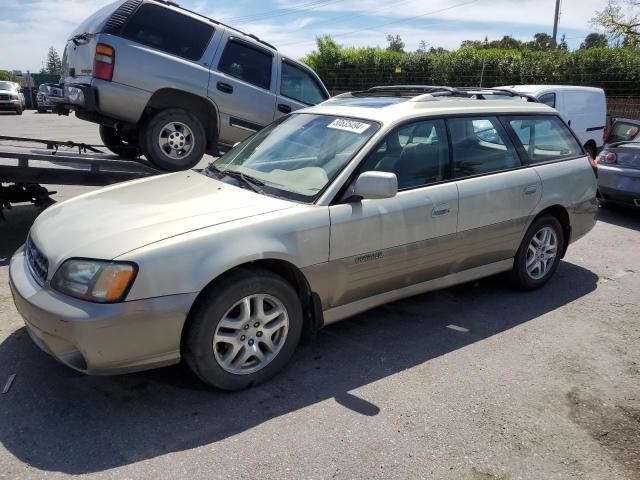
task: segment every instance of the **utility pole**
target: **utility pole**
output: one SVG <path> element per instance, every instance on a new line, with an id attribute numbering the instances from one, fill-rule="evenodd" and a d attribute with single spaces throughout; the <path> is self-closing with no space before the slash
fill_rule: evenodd
<path id="1" fill-rule="evenodd" d="M 562 0 L 556 0 L 555 5 L 555 11 L 554 20 L 553 33 L 551 43 L 551 48 L 554 49 L 557 47 L 557 31 L 559 18 L 560 8 L 560 1 Z"/>

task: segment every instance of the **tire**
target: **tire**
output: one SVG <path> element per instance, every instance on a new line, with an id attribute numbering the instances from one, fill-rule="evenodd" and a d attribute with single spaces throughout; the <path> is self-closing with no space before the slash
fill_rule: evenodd
<path id="1" fill-rule="evenodd" d="M 527 231 L 516 255 L 512 272 L 513 279 L 520 288 L 527 290 L 533 290 L 542 287 L 554 274 L 559 264 L 565 245 L 565 237 L 563 228 L 559 221 L 555 216 L 549 215 L 543 215 L 535 220 Z M 550 248 L 538 247 L 541 249 L 537 251 L 534 240 L 534 236 L 540 244 L 540 233 L 543 231 L 552 231 L 555 236 L 555 244 L 554 255 L 552 259 L 547 257 L 547 262 L 539 261 L 535 255 L 544 253 L 551 254 L 552 250 Z M 534 256 L 533 263 L 533 268 L 535 268 L 535 263 L 540 262 L 541 268 L 532 270 L 527 268 L 528 261 L 531 261 L 532 254 Z M 542 265 L 545 265 L 543 273 L 542 269 Z M 530 247 L 534 249 L 533 253 Z"/>
<path id="2" fill-rule="evenodd" d="M 46 113 L 47 111 L 47 109 L 45 108 L 39 108 L 41 107 L 37 108 L 37 112 L 40 113 Z"/>
<path id="3" fill-rule="evenodd" d="M 25 109 L 21 106 L 16 109 L 16 114 L 18 115 L 22 115 L 24 110 Z"/>
<path id="4" fill-rule="evenodd" d="M 199 119 L 192 114 L 180 109 L 168 109 L 157 112 L 146 124 L 142 132 L 141 147 L 150 162 L 159 168 L 168 171 L 177 171 L 189 169 L 197 165 L 205 153 L 207 140 L 205 130 Z"/>
<path id="5" fill-rule="evenodd" d="M 226 275 L 224 279 L 207 288 L 191 314 L 182 338 L 182 354 L 188 365 L 203 382 L 212 387 L 224 390 L 237 391 L 262 383 L 277 373 L 288 363 L 300 340 L 303 324 L 302 307 L 296 291 L 282 278 L 268 271 L 260 269 L 239 269 Z M 237 304 L 256 295 L 264 296 L 267 304 L 278 306 L 284 313 L 272 319 L 260 322 L 261 317 L 256 317 L 255 299 L 249 301 L 251 316 L 250 322 L 246 323 L 241 318 L 243 310 Z M 275 346 L 273 354 L 265 350 L 267 338 Z M 263 366 L 251 352 L 261 351 L 264 358 Z M 229 337 L 236 345 L 235 354 L 231 343 L 223 343 Z M 264 329 L 265 325 L 270 325 L 271 335 Z M 242 355 L 248 355 L 244 364 Z M 226 330 L 225 325 L 234 327 Z M 273 311 L 270 307 L 266 314 Z"/>
<path id="6" fill-rule="evenodd" d="M 585 145 L 584 148 L 586 152 L 591 158 L 596 159 L 597 155 L 596 148 L 593 144 L 589 143 Z"/>
<path id="7" fill-rule="evenodd" d="M 123 157 L 132 159 L 138 157 L 141 153 L 139 148 L 134 140 L 128 141 L 123 138 L 116 129 L 103 125 L 99 125 L 99 131 L 100 137 L 105 147 L 115 154 Z"/>

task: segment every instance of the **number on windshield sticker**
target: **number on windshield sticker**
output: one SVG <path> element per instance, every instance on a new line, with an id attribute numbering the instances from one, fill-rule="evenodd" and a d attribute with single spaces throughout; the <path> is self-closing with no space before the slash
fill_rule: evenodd
<path id="1" fill-rule="evenodd" d="M 354 133 L 361 134 L 368 129 L 372 125 L 355 120 L 345 119 L 336 119 L 326 127 L 334 129 L 342 130 Z"/>

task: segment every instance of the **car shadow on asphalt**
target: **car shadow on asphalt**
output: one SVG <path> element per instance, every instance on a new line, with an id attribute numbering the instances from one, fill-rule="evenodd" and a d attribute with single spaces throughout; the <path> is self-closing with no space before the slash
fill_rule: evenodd
<path id="1" fill-rule="evenodd" d="M 6 217 L 4 221 L 0 220 L 0 266 L 8 265 L 11 257 L 16 250 L 25 242 L 26 237 L 33 222 L 41 210 L 31 205 L 18 205 L 9 210 L 4 210 L 4 216 Z"/>
<path id="2" fill-rule="evenodd" d="M 59 364 L 38 349 L 22 327 L 0 344 L 0 388 L 10 374 L 17 374 L 8 394 L 0 395 L 0 443 L 21 461 L 36 469 L 76 474 L 98 472 L 164 455 L 215 443 L 253 428 L 269 420 L 327 400 L 332 400 L 357 415 L 375 416 L 391 406 L 372 403 L 358 395 L 357 389 L 528 322 L 587 295 L 597 288 L 598 275 L 576 265 L 563 261 L 555 276 L 545 288 L 534 292 L 519 292 L 510 287 L 508 276 L 501 275 L 396 302 L 359 315 L 324 329 L 313 339 L 300 347 L 288 367 L 271 381 L 246 391 L 231 393 L 209 390 L 182 365 L 129 375 L 108 377 L 87 377 Z"/>
<path id="3" fill-rule="evenodd" d="M 637 231 L 640 231 L 640 210 L 636 208 L 616 205 L 609 205 L 605 208 L 599 208 L 597 219 L 600 221 L 613 225 L 630 229 Z"/>

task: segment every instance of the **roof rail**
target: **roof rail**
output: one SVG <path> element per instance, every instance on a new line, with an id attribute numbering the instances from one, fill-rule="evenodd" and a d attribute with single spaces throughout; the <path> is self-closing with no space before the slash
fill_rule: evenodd
<path id="1" fill-rule="evenodd" d="M 447 86 L 421 85 L 394 85 L 390 86 L 378 86 L 363 90 L 351 92 L 344 96 L 364 97 L 371 96 L 395 96 L 412 98 L 416 101 L 430 100 L 436 97 L 454 97 L 475 98 L 481 100 L 486 100 L 485 96 L 492 95 L 499 95 L 513 97 L 520 97 L 530 102 L 538 102 L 538 99 L 529 94 L 518 92 L 512 89 L 504 88 L 453 87 Z M 429 93 L 430 97 L 425 96 Z"/>
<path id="2" fill-rule="evenodd" d="M 277 51 L 276 47 L 261 39 L 256 35 L 247 33 L 236 28 L 213 19 L 204 15 L 200 13 L 181 6 L 177 3 L 173 1 L 169 0 L 154 0 L 160 3 L 180 9 L 202 18 L 207 20 L 210 22 L 227 28 L 243 35 L 251 38 L 267 46 L 272 49 Z"/>

